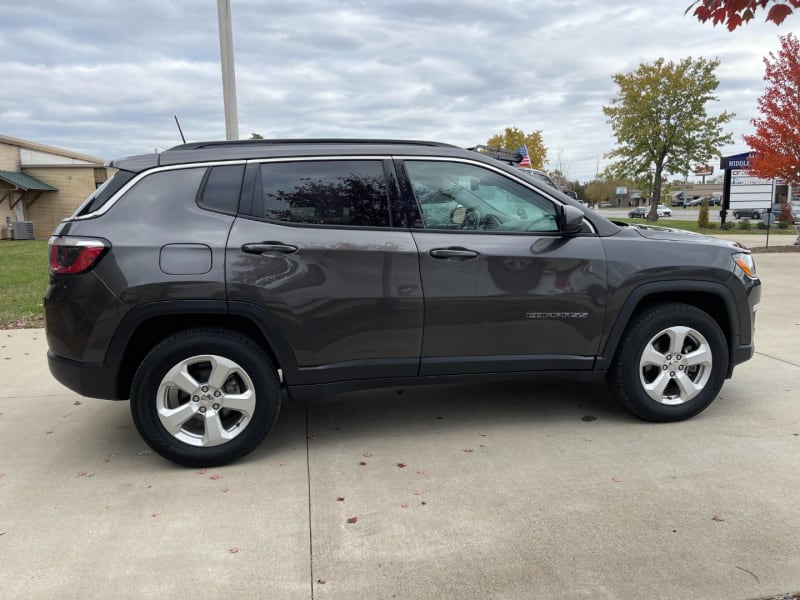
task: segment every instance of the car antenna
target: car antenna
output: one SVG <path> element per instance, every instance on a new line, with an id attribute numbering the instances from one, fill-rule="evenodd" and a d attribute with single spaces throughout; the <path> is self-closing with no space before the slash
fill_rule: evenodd
<path id="1" fill-rule="evenodd" d="M 174 118 L 180 134 L 183 143 L 185 144 L 186 142 L 183 132 L 176 114 L 175 116 L 174 114 Z"/>

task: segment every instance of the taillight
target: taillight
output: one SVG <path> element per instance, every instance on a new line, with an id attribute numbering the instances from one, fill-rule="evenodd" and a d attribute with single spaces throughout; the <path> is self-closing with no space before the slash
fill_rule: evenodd
<path id="1" fill-rule="evenodd" d="M 49 239 L 50 251 L 50 271 L 55 274 L 77 274 L 85 272 L 92 268 L 108 248 L 108 244 L 100 239 L 60 237 L 53 237 Z"/>

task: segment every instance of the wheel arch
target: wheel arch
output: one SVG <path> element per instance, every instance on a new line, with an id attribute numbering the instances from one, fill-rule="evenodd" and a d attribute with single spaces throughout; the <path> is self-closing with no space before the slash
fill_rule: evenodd
<path id="1" fill-rule="evenodd" d="M 297 362 L 285 335 L 272 318 L 260 307 L 246 303 L 228 303 L 224 301 L 168 301 L 142 305 L 129 311 L 122 320 L 109 346 L 107 357 L 119 363 L 116 389 L 118 398 L 128 398 L 136 370 L 148 352 L 162 340 L 168 336 L 183 330 L 206 327 L 228 329 L 250 338 L 266 352 L 277 369 L 281 369 L 286 379 L 290 379 L 297 368 Z"/>
<path id="2" fill-rule="evenodd" d="M 621 309 L 596 362 L 594 369 L 607 372 L 618 352 L 620 340 L 635 314 L 642 310 L 654 305 L 669 302 L 678 302 L 694 306 L 702 310 L 714 319 L 722 331 L 728 346 L 729 353 L 733 352 L 735 343 L 739 338 L 739 326 L 736 316 L 736 304 L 732 292 L 721 283 L 693 281 L 666 281 L 645 284 L 635 289 L 626 300 Z M 731 359 L 726 377 L 730 377 L 734 365 Z"/>

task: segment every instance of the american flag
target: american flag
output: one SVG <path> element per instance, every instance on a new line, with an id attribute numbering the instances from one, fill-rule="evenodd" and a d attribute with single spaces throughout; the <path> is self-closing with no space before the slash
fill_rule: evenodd
<path id="1" fill-rule="evenodd" d="M 523 167 L 531 167 L 531 162 L 526 146 L 523 146 L 518 149 L 518 153 L 523 157 L 518 164 L 518 166 Z"/>

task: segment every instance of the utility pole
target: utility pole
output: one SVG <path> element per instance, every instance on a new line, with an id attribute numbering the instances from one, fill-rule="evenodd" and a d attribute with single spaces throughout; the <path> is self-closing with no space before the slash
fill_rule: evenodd
<path id="1" fill-rule="evenodd" d="M 226 135 L 226 140 L 239 140 L 238 114 L 236 92 L 233 50 L 230 0 L 217 0 L 221 64 Z"/>

